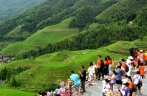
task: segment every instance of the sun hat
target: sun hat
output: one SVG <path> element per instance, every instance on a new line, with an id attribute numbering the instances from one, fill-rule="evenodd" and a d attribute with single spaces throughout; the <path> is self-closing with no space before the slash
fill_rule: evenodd
<path id="1" fill-rule="evenodd" d="M 129 56 L 128 59 L 135 59 L 131 56 Z"/>

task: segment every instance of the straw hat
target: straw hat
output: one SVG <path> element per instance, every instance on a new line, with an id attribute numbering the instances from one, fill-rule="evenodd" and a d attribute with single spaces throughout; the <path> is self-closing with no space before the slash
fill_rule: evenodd
<path id="1" fill-rule="evenodd" d="M 129 56 L 128 59 L 135 59 L 131 56 Z"/>
<path id="2" fill-rule="evenodd" d="M 140 50 L 140 52 L 143 52 L 143 50 Z"/>

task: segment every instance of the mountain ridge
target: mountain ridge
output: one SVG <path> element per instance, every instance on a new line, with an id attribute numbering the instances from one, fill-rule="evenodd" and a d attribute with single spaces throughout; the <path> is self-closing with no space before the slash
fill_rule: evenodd
<path id="1" fill-rule="evenodd" d="M 44 47 L 38 49 L 38 51 L 34 50 L 26 50 L 29 52 L 25 53 L 24 52 L 24 55 L 26 59 L 26 55 L 31 56 L 31 51 L 35 52 L 41 55 L 46 54 L 43 50 L 51 50 L 45 48 L 50 48 L 54 50 L 55 51 L 67 49 L 73 50 L 92 49 L 107 45 L 108 44 L 114 43 L 119 40 L 124 40 L 131 41 L 140 38 L 142 38 L 146 33 L 147 28 L 146 27 L 146 23 L 147 19 L 145 18 L 146 14 L 145 9 L 147 9 L 146 4 L 147 6 L 147 2 L 140 1 L 136 0 L 96 0 L 89 1 L 89 0 L 84 1 L 82 0 L 77 1 L 79 2 L 73 1 L 72 3 L 70 2 L 66 2 L 65 5 L 67 9 L 66 8 L 62 11 L 58 13 L 53 15 L 55 17 L 49 17 L 47 22 L 51 23 L 49 24 L 56 23 L 72 16 L 74 16 L 73 20 L 69 23 L 69 28 L 79 28 L 80 32 L 80 33 L 65 40 L 59 42 L 55 42 L 54 44 L 47 43 L 49 44 Z M 71 11 L 74 9 L 70 8 L 75 6 L 72 4 L 77 4 L 75 5 L 80 7 L 78 8 L 72 12 Z M 61 1 L 65 2 L 62 0 L 59 2 L 55 0 L 53 3 L 56 2 L 57 6 Z M 92 6 L 96 1 L 97 3 L 95 4 L 99 4 L 96 6 Z M 87 4 L 87 3 L 90 5 L 83 5 L 83 2 Z M 134 23 L 130 24 L 127 22 L 130 21 Z M 44 53 L 38 53 L 40 50 Z M 126 9 L 130 11 L 127 13 Z M 141 6 L 142 10 L 141 8 L 136 6 Z M 66 14 L 69 12 L 71 12 L 70 14 Z M 54 22 L 48 22 L 50 21 L 56 21 Z M 43 24 L 46 25 L 46 23 L 41 23 Z M 118 11 L 113 11 L 113 10 L 117 10 Z M 72 10 L 67 10 L 70 9 Z M 46 21 L 41 21 L 44 22 Z M 33 41 L 36 42 L 38 41 Z M 53 51 L 48 51 L 51 52 Z M 63 3 L 60 6 L 62 5 Z"/>
<path id="2" fill-rule="evenodd" d="M 3 21 L 8 19 L 14 16 L 15 15 L 19 14 L 25 11 L 29 8 L 31 8 L 43 2 L 44 1 L 46 0 L 0 0 L 0 21 Z"/>

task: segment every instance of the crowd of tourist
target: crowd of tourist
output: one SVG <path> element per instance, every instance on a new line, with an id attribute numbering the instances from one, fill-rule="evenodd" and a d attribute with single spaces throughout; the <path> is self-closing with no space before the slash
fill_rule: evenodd
<path id="1" fill-rule="evenodd" d="M 136 92 L 137 93 L 140 95 L 142 95 L 141 90 L 141 88 L 143 84 L 142 79 L 144 78 L 146 70 L 147 62 L 147 51 L 139 50 L 141 51 L 136 51 L 136 53 L 134 57 L 130 56 L 126 60 L 122 58 L 115 67 L 115 68 L 111 73 L 111 69 L 110 69 L 113 64 L 112 63 L 113 61 L 109 56 L 105 57 L 104 66 L 102 64 L 103 62 L 100 55 L 98 57 L 98 71 L 101 71 L 97 73 L 98 79 L 99 81 L 101 76 L 103 80 L 102 96 L 136 96 Z M 132 77 L 131 74 L 132 70 L 133 71 L 137 74 L 134 74 Z M 114 91 L 114 87 L 115 85 L 115 89 Z"/>
<path id="2" fill-rule="evenodd" d="M 136 51 L 136 52 L 135 56 L 129 56 L 126 60 L 123 58 L 121 58 L 116 66 L 114 66 L 114 61 L 109 57 L 111 56 L 106 56 L 104 60 L 103 61 L 101 55 L 98 55 L 97 65 L 95 62 L 90 62 L 89 67 L 86 71 L 85 67 L 82 64 L 81 67 L 81 71 L 78 72 L 80 73 L 75 74 L 73 70 L 71 72 L 70 80 L 68 79 L 66 83 L 62 82 L 60 83 L 60 87 L 59 87 L 53 92 L 57 94 L 54 96 L 73 96 L 73 95 L 70 88 L 69 87 L 69 82 L 72 81 L 73 81 L 75 90 L 77 91 L 77 95 L 80 96 L 80 95 L 85 93 L 86 92 L 85 85 L 87 79 L 86 76 L 87 76 L 86 73 L 88 73 L 88 81 L 87 81 L 89 86 L 98 86 L 96 82 L 98 80 L 102 80 L 103 84 L 102 91 L 102 96 L 136 96 L 136 94 L 138 94 L 142 95 L 141 90 L 143 84 L 142 79 L 144 78 L 146 70 L 147 60 L 147 49 L 146 51 L 140 50 L 141 51 Z M 47 96 L 52 96 L 50 89 L 47 93 Z M 131 74 L 131 73 L 133 69 L 136 74 L 132 75 Z M 112 67 L 114 68 L 111 68 Z"/>

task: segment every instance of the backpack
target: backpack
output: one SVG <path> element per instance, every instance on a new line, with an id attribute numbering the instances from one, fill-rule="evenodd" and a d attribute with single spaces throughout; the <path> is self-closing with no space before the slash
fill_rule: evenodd
<path id="1" fill-rule="evenodd" d="M 140 76 L 138 80 L 138 78 L 137 76 L 138 81 L 139 80 L 137 86 L 142 86 L 142 82 L 140 80 Z"/>
<path id="2" fill-rule="evenodd" d="M 124 71 L 128 72 L 129 71 L 129 67 L 126 63 L 126 70 Z"/>

